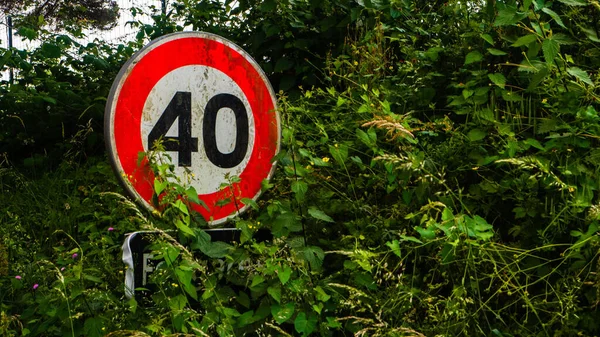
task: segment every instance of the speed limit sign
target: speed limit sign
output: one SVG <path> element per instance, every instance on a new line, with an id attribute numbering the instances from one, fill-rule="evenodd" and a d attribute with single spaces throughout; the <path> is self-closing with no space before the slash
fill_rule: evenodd
<path id="1" fill-rule="evenodd" d="M 218 224 L 245 210 L 247 206 L 240 202 L 243 198 L 256 199 L 260 195 L 262 181 L 271 177 L 275 165 L 273 160 L 280 147 L 280 118 L 276 108 L 276 98 L 266 76 L 254 60 L 239 47 L 227 40 L 213 34 L 198 32 L 180 32 L 165 36 L 153 41 L 133 56 L 122 68 L 112 86 L 105 112 L 105 137 L 110 160 L 127 192 L 146 207 L 152 209 L 154 178 L 146 160 L 139 161 L 140 154 L 153 150 L 159 140 L 166 152 L 160 154 L 165 161 L 170 159 L 179 180 L 194 187 L 207 208 L 199 205 L 194 207 L 209 223 Z M 224 188 L 232 177 L 239 177 L 234 184 Z"/>

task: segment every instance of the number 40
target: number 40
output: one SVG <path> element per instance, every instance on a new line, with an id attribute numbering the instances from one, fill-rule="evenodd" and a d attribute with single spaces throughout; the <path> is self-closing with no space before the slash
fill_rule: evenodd
<path id="1" fill-rule="evenodd" d="M 245 157 L 248 149 L 249 130 L 248 125 L 248 118 L 245 106 L 239 98 L 230 94 L 224 93 L 213 96 L 205 106 L 202 129 L 203 133 L 203 145 L 208 159 L 215 165 L 221 168 L 231 168 L 240 164 Z M 198 139 L 192 136 L 191 92 L 177 91 L 148 136 L 148 143 L 151 149 L 155 149 L 155 142 L 162 138 L 165 151 L 178 151 L 178 166 L 187 167 L 191 166 L 192 152 L 198 152 Z M 218 112 L 225 107 L 232 110 L 235 116 L 236 137 L 234 150 L 229 153 L 221 153 L 217 146 L 216 124 Z M 165 135 L 173 124 L 178 119 L 178 137 L 169 137 Z"/>

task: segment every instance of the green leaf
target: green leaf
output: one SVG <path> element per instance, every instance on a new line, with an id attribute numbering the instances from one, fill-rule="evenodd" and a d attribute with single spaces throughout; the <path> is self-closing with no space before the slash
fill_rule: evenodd
<path id="1" fill-rule="evenodd" d="M 524 143 L 534 147 L 542 151 L 545 151 L 545 149 L 542 145 L 538 140 L 531 138 L 529 138 L 522 142 L 524 142 Z"/>
<path id="2" fill-rule="evenodd" d="M 335 222 L 332 218 L 314 206 L 310 206 L 312 207 L 309 207 L 308 212 L 312 217 L 317 219 L 320 220 L 328 222 Z"/>
<path id="3" fill-rule="evenodd" d="M 196 190 L 193 186 L 190 186 L 185 192 L 186 196 L 188 199 L 190 201 L 196 204 L 203 206 L 204 208 L 208 210 L 208 207 L 205 202 L 199 199 L 198 194 Z"/>
<path id="4" fill-rule="evenodd" d="M 340 164 L 344 165 L 345 162 L 348 156 L 348 148 L 346 145 L 342 144 L 338 144 L 338 146 L 337 147 L 329 145 L 329 151 L 333 158 Z"/>
<path id="5" fill-rule="evenodd" d="M 295 329 L 298 333 L 302 333 L 303 336 L 307 336 L 311 334 L 315 330 L 317 322 L 317 318 L 315 314 L 311 312 L 307 315 L 303 312 L 300 312 L 295 319 L 294 324 Z"/>
<path id="6" fill-rule="evenodd" d="M 175 221 L 175 223 L 176 227 L 182 232 L 192 237 L 194 237 L 196 234 L 190 227 L 180 220 L 179 219 Z"/>
<path id="7" fill-rule="evenodd" d="M 558 0 L 561 2 L 567 5 L 574 6 L 587 6 L 589 3 L 585 0 Z"/>
<path id="8" fill-rule="evenodd" d="M 173 206 L 180 210 L 180 211 L 186 215 L 189 215 L 189 212 L 187 206 L 179 199 L 174 202 L 176 203 L 173 203 Z"/>
<path id="9" fill-rule="evenodd" d="M 291 276 L 292 270 L 290 267 L 287 266 L 282 269 L 278 269 L 277 271 L 277 275 L 282 285 L 285 285 L 289 280 Z"/>
<path id="10" fill-rule="evenodd" d="M 502 97 L 505 101 L 510 102 L 518 102 L 523 100 L 522 96 L 519 94 L 512 91 L 502 90 Z"/>
<path id="11" fill-rule="evenodd" d="M 175 272 L 177 276 L 179 281 L 183 288 L 192 298 L 196 300 L 198 299 L 197 292 L 197 291 L 193 282 L 192 281 L 193 276 L 194 272 L 191 270 L 182 269 L 181 265 L 180 267 L 175 270 Z"/>
<path id="12" fill-rule="evenodd" d="M 536 88 L 545 78 L 549 73 L 548 69 L 546 68 L 542 68 L 532 77 L 528 86 L 528 90 L 532 90 Z"/>
<path id="13" fill-rule="evenodd" d="M 335 328 L 333 329 L 341 328 L 342 326 L 340 322 L 335 319 L 337 318 L 331 317 L 326 317 L 327 321 L 327 326 L 330 328 Z"/>
<path id="14" fill-rule="evenodd" d="M 52 104 L 56 104 L 57 102 L 54 98 L 47 96 L 42 96 L 42 99 L 47 102 Z"/>
<path id="15" fill-rule="evenodd" d="M 315 289 L 317 299 L 322 302 L 326 302 L 332 297 L 326 293 L 320 286 L 316 286 Z"/>
<path id="16" fill-rule="evenodd" d="M 209 257 L 214 258 L 222 258 L 228 255 L 233 250 L 233 246 L 227 243 L 219 241 L 215 241 L 217 242 L 212 242 L 208 249 L 202 252 Z"/>
<path id="17" fill-rule="evenodd" d="M 588 39 L 589 39 L 594 42 L 600 42 L 600 38 L 599 38 L 597 33 L 595 29 L 591 27 L 589 28 L 583 28 L 582 26 L 581 30 L 587 35 Z"/>
<path id="18" fill-rule="evenodd" d="M 36 38 L 37 37 L 37 33 L 36 30 L 30 28 L 24 27 L 20 27 L 17 31 L 17 35 L 19 35 L 24 37 L 27 39 L 32 40 Z"/>
<path id="19" fill-rule="evenodd" d="M 551 38 L 544 40 L 542 45 L 543 53 L 545 60 L 549 67 L 553 64 L 554 60 L 558 54 L 559 53 L 559 49 L 560 47 L 558 42 Z"/>
<path id="20" fill-rule="evenodd" d="M 504 89 L 506 83 L 506 79 L 504 75 L 500 73 L 496 73 L 492 74 L 488 74 L 488 78 L 496 85 L 503 89 Z"/>
<path id="21" fill-rule="evenodd" d="M 494 26 L 502 26 L 511 25 L 517 23 L 521 19 L 518 14 L 516 6 L 511 6 L 503 4 L 498 4 L 498 14 L 494 22 Z"/>
<path id="22" fill-rule="evenodd" d="M 468 139 L 473 142 L 481 140 L 485 138 L 487 134 L 488 133 L 480 129 L 473 129 L 469 131 L 467 135 Z"/>
<path id="23" fill-rule="evenodd" d="M 61 48 L 58 46 L 54 44 L 48 43 L 44 43 L 41 48 L 42 54 L 48 58 L 57 58 L 61 56 Z"/>
<path id="24" fill-rule="evenodd" d="M 442 212 L 442 221 L 447 221 L 452 220 L 454 219 L 454 215 L 452 211 L 449 207 L 445 207 L 443 211 Z"/>
<path id="25" fill-rule="evenodd" d="M 286 236 L 291 232 L 297 232 L 302 230 L 302 226 L 295 214 L 290 212 L 286 213 L 279 214 L 275 219 L 272 224 L 272 233 L 275 237 L 279 237 Z"/>
<path id="26" fill-rule="evenodd" d="M 305 195 L 308 190 L 308 184 L 305 182 L 301 180 L 292 181 L 291 188 L 295 195 L 296 200 L 300 203 L 304 201 Z"/>
<path id="27" fill-rule="evenodd" d="M 237 320 L 237 327 L 243 327 L 253 323 L 254 321 L 253 317 L 254 315 L 254 311 L 250 310 L 242 314 Z"/>
<path id="28" fill-rule="evenodd" d="M 401 253 L 398 240 L 394 240 L 391 242 L 386 242 L 386 245 L 391 249 L 393 253 L 399 257 L 401 257 Z"/>
<path id="29" fill-rule="evenodd" d="M 280 58 L 276 63 L 275 67 L 274 72 L 282 72 L 287 70 L 293 67 L 294 63 L 290 60 L 284 57 L 285 58 Z"/>
<path id="30" fill-rule="evenodd" d="M 475 92 L 474 90 L 467 89 L 463 89 L 462 94 L 465 99 L 465 100 L 472 96 Z"/>
<path id="31" fill-rule="evenodd" d="M 546 13 L 552 17 L 558 25 L 566 29 L 566 27 L 562 21 L 560 17 L 557 13 L 550 9 L 546 7 L 545 7 L 541 9 L 543 10 L 542 11 Z"/>
<path id="32" fill-rule="evenodd" d="M 241 315 L 235 308 L 231 308 L 225 307 L 221 310 L 223 310 L 223 314 L 228 317 L 240 317 Z"/>
<path id="33" fill-rule="evenodd" d="M 3 68 L 10 59 L 12 56 L 12 51 L 10 50 L 5 50 L 5 51 L 1 59 L 0 60 L 0 70 L 4 69 Z"/>
<path id="34" fill-rule="evenodd" d="M 569 67 L 571 68 L 567 68 L 567 73 L 575 77 L 579 80 L 591 86 L 594 86 L 594 84 L 587 73 L 587 72 L 577 67 Z"/>
<path id="35" fill-rule="evenodd" d="M 98 337 L 103 336 L 102 330 L 102 326 L 103 324 L 101 319 L 96 317 L 92 317 L 94 318 L 89 318 L 85 320 L 84 327 L 83 331 L 86 336 L 94 337 Z"/>
<path id="36" fill-rule="evenodd" d="M 423 244 L 423 242 L 422 241 L 418 239 L 413 236 L 410 236 L 400 235 L 400 239 L 401 237 L 402 241 L 406 241 L 413 242 L 419 244 Z"/>
<path id="37" fill-rule="evenodd" d="M 435 232 L 433 229 L 429 228 L 423 228 L 419 226 L 416 226 L 415 229 L 421 236 L 422 238 L 426 239 L 431 240 L 435 238 Z"/>
<path id="38" fill-rule="evenodd" d="M 259 209 L 258 203 L 253 199 L 249 198 L 241 198 L 240 202 L 241 201 L 244 205 L 249 205 L 252 209 L 256 210 L 260 210 Z"/>
<path id="39" fill-rule="evenodd" d="M 465 59 L 465 63 L 464 64 L 466 65 L 481 61 L 483 59 L 483 55 L 478 51 L 473 51 L 469 53 L 468 53 Z"/>
<path id="40" fill-rule="evenodd" d="M 496 56 L 500 56 L 507 55 L 507 53 L 501 50 L 493 48 L 489 48 L 487 49 L 489 53 Z"/>
<path id="41" fill-rule="evenodd" d="M 173 311 L 180 311 L 184 309 L 188 302 L 186 296 L 179 294 L 169 300 L 169 308 Z"/>
<path id="42" fill-rule="evenodd" d="M 310 265 L 312 269 L 320 269 L 322 265 L 324 258 L 324 254 L 323 250 L 319 247 L 315 246 L 306 246 L 299 249 L 305 259 Z"/>
<path id="43" fill-rule="evenodd" d="M 263 276 L 259 274 L 258 274 L 254 276 L 251 283 L 250 288 L 252 288 L 264 282 L 265 280 Z"/>
<path id="44" fill-rule="evenodd" d="M 488 34 L 481 34 L 480 36 L 487 42 L 491 45 L 493 46 L 494 44 L 493 38 Z"/>
<path id="45" fill-rule="evenodd" d="M 511 45 L 514 47 L 518 47 L 522 46 L 527 45 L 537 40 L 537 35 L 533 34 L 528 34 L 530 35 L 526 35 L 519 38 Z"/>
<path id="46" fill-rule="evenodd" d="M 275 320 L 278 324 L 281 324 L 285 322 L 289 319 L 291 318 L 294 313 L 295 308 L 293 303 L 289 302 L 291 303 L 288 303 L 283 306 L 277 305 L 273 305 L 271 308 L 271 313 Z"/>
<path id="47" fill-rule="evenodd" d="M 155 179 L 154 182 L 154 191 L 156 195 L 160 195 L 166 187 L 168 183 L 167 181 L 162 181 L 158 179 Z"/>
<path id="48" fill-rule="evenodd" d="M 281 302 L 281 287 L 278 285 L 274 286 L 272 286 L 268 287 L 267 291 L 269 295 L 279 303 Z"/>
<path id="49" fill-rule="evenodd" d="M 362 144 L 363 143 L 370 148 L 372 148 L 376 146 L 377 137 L 375 132 L 372 128 L 370 129 L 366 132 L 362 130 L 357 128 L 356 130 L 356 134 L 357 138 L 361 140 Z"/>

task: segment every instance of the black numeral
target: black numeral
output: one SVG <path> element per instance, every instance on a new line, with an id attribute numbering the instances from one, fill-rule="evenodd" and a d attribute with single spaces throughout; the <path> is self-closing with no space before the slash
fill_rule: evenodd
<path id="1" fill-rule="evenodd" d="M 155 149 L 155 143 L 158 139 L 162 138 L 164 142 L 163 144 L 165 151 L 174 151 L 178 152 L 178 166 L 182 166 L 187 167 L 191 166 L 191 152 L 198 152 L 198 139 L 191 136 L 192 125 L 191 124 L 191 92 L 177 92 L 173 97 L 156 124 L 150 132 L 148 138 L 148 142 L 151 149 Z M 177 118 L 179 132 L 178 137 L 167 137 L 166 134 Z"/>
<path id="2" fill-rule="evenodd" d="M 209 100 L 205 108 L 203 124 L 203 141 L 207 156 L 210 161 L 217 166 L 223 168 L 231 168 L 236 166 L 242 162 L 247 152 L 249 135 L 248 124 L 248 118 L 245 107 L 240 99 L 233 95 L 229 94 L 217 94 Z M 235 116 L 236 126 L 236 140 L 234 150 L 230 153 L 223 153 L 218 150 L 216 138 L 216 120 L 218 112 L 223 108 L 228 108 L 232 110 Z"/>
<path id="3" fill-rule="evenodd" d="M 246 155 L 248 147 L 249 134 L 247 113 L 243 102 L 235 96 L 230 94 L 217 94 L 209 100 L 204 111 L 203 126 L 203 140 L 205 151 L 209 160 L 215 165 L 222 168 L 231 168 L 240 164 Z M 178 166 L 191 167 L 191 152 L 198 152 L 198 139 L 192 136 L 191 109 L 191 93 L 177 91 L 163 113 L 148 135 L 148 143 L 151 149 L 155 149 L 155 142 L 162 138 L 165 151 L 173 151 L 178 152 Z M 218 112 L 224 108 L 228 108 L 233 111 L 235 118 L 236 138 L 234 150 L 230 153 L 223 153 L 218 150 L 216 136 L 216 123 Z M 166 134 L 177 118 L 179 133 L 177 137 L 167 137 Z"/>

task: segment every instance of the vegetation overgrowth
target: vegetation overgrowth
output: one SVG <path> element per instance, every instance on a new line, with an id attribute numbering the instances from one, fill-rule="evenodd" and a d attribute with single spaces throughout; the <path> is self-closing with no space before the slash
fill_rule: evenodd
<path id="1" fill-rule="evenodd" d="M 0 83 L 0 206 L 0 335 L 5 336 L 289 335 L 356 336 L 598 336 L 599 270 L 599 137 L 600 34 L 597 24 L 600 6 L 595 0 L 453 1 L 292 1 L 281 0 L 222 2 L 176 0 L 167 15 L 156 15 L 154 25 L 142 25 L 135 42 L 115 46 L 101 41 L 80 46 L 74 39 L 82 31 L 71 27 L 63 35 L 44 30 L 41 17 L 37 26 L 24 22 L 19 34 L 43 42 L 36 50 L 0 50 L 0 67 L 17 69 L 14 83 Z M 123 196 L 102 149 L 102 111 L 113 78 L 127 58 L 152 38 L 183 29 L 184 25 L 222 35 L 241 45 L 260 62 L 278 91 L 283 130 L 277 171 L 249 212 L 229 223 L 242 231 L 239 244 L 212 242 L 202 230 L 208 223 L 187 210 L 192 198 L 176 199 L 187 187 L 173 178 L 169 164 L 150 160 L 159 180 L 155 193 L 164 195 L 160 212 L 149 213 Z M 145 304 L 125 297 L 120 248 L 126 233 L 141 229 L 162 231 L 153 248 L 157 262 L 164 262 L 150 279 L 159 289 Z M 262 229 L 273 233 L 270 242 L 256 242 L 252 234 Z M 226 269 L 212 266 L 220 258 Z"/>

